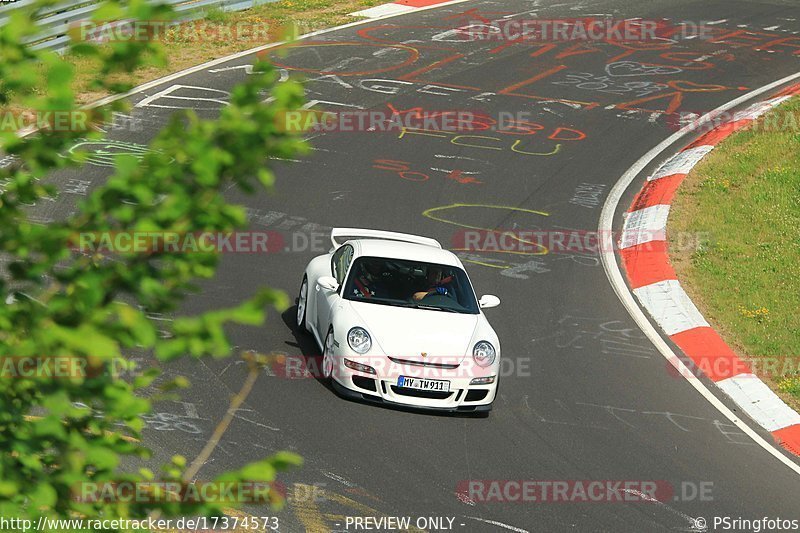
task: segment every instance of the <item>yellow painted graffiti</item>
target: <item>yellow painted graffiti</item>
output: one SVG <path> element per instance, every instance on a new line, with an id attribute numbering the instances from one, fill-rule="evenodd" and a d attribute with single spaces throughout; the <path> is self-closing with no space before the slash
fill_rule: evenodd
<path id="1" fill-rule="evenodd" d="M 448 140 L 451 144 L 464 147 L 471 148 L 501 151 L 508 149 L 515 153 L 532 156 L 551 156 L 560 152 L 562 145 L 558 142 L 550 152 L 531 152 L 522 150 L 518 148 L 523 141 L 519 138 L 509 146 L 503 146 L 504 140 L 500 137 L 466 134 L 453 134 L 456 132 L 448 132 L 437 130 L 428 130 L 420 128 L 402 127 L 397 139 L 402 139 L 408 134 L 442 138 L 448 138 L 449 135 L 454 135 Z M 502 143 L 498 147 L 496 143 Z"/>
<path id="2" fill-rule="evenodd" d="M 517 149 L 517 146 L 523 141 L 518 140 L 511 146 L 511 150 L 516 153 L 527 155 L 544 156 L 549 156 L 557 154 L 560 150 L 562 145 L 560 143 L 556 145 L 554 149 L 550 152 L 540 152 L 542 153 L 534 152 L 529 152 Z"/>
<path id="3" fill-rule="evenodd" d="M 436 207 L 425 210 L 422 214 L 426 217 L 436 221 L 464 228 L 498 233 L 501 237 L 506 235 L 521 243 L 535 247 L 534 251 L 530 252 L 515 251 L 507 250 L 508 251 L 497 250 L 498 253 L 510 253 L 520 255 L 546 255 L 548 251 L 547 247 L 539 243 L 529 241 L 521 238 L 512 231 L 498 231 L 494 228 L 487 228 L 479 226 L 471 225 L 444 218 L 440 213 L 444 211 L 463 208 L 477 208 L 503 210 L 515 212 L 532 214 L 540 216 L 549 216 L 550 213 L 517 207 L 481 204 L 473 204 L 455 203 L 449 205 Z M 478 250 L 454 249 L 457 251 L 480 251 Z M 496 268 L 509 268 L 486 264 L 485 266 L 492 266 Z"/>
<path id="4" fill-rule="evenodd" d="M 485 262 L 468 259 L 464 259 L 464 262 L 475 264 L 482 266 L 500 269 L 505 269 L 510 268 L 510 265 L 499 265 L 487 263 Z M 458 249 L 454 249 L 454 251 L 461 251 Z"/>
<path id="5" fill-rule="evenodd" d="M 485 136 L 475 135 L 459 135 L 452 138 L 450 142 L 455 145 L 476 148 L 496 150 L 502 150 L 501 147 L 492 146 L 488 146 L 462 141 L 462 139 L 487 139 L 491 141 L 495 141 L 502 142 L 502 140 L 496 137 Z"/>
<path id="6" fill-rule="evenodd" d="M 324 533 L 330 530 L 317 505 L 314 499 L 297 497 L 298 492 L 303 492 L 307 494 L 312 487 L 303 484 L 295 483 L 290 498 L 293 510 L 295 515 L 302 525 L 307 533 Z"/>

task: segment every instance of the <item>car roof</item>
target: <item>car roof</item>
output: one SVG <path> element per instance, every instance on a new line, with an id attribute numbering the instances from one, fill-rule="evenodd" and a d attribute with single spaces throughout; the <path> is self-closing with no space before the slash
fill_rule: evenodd
<path id="1" fill-rule="evenodd" d="M 354 239 L 347 242 L 353 245 L 357 256 L 367 256 L 387 258 L 402 259 L 453 266 L 463 269 L 462 264 L 455 254 L 447 250 L 430 246 L 393 240 L 375 239 Z"/>

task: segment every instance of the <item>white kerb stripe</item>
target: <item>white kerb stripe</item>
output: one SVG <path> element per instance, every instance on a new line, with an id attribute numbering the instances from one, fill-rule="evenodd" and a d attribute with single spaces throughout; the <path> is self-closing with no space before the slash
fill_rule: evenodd
<path id="1" fill-rule="evenodd" d="M 775 107 L 783 103 L 784 102 L 789 100 L 795 96 L 793 95 L 786 95 L 782 96 L 767 100 L 766 102 L 770 107 L 771 108 Z"/>
<path id="2" fill-rule="evenodd" d="M 650 181 L 676 174 L 688 174 L 691 169 L 706 155 L 715 147 L 712 145 L 701 145 L 678 153 L 669 159 L 657 169 L 654 175 L 647 179 Z"/>
<path id="3" fill-rule="evenodd" d="M 665 332 L 670 335 L 698 327 L 710 326 L 682 288 L 678 280 L 665 280 L 632 290 L 642 305 Z"/>
<path id="4" fill-rule="evenodd" d="M 775 431 L 796 424 L 800 424 L 800 414 L 794 411 L 785 403 L 764 383 L 753 374 L 740 374 L 715 383 L 729 396 L 752 418 L 760 425 L 769 431 Z"/>
<path id="5" fill-rule="evenodd" d="M 620 250 L 640 244 L 652 241 L 662 241 L 666 239 L 666 226 L 671 205 L 659 204 L 628 213 L 625 216 L 622 235 L 620 241 Z"/>
<path id="6" fill-rule="evenodd" d="M 749 119 L 754 120 L 765 114 L 778 105 L 791 98 L 792 97 L 789 95 L 775 98 L 754 104 L 739 112 L 734 113 L 734 121 Z"/>
<path id="7" fill-rule="evenodd" d="M 767 100 L 750 106 L 741 111 L 734 113 L 733 117 L 733 121 L 746 120 L 753 120 L 769 111 L 772 107 Z"/>
<path id="8" fill-rule="evenodd" d="M 374 18 L 383 17 L 391 15 L 395 15 L 407 12 L 414 11 L 415 7 L 392 3 L 388 3 L 352 13 L 349 14 L 352 16 L 361 16 L 369 18 Z"/>

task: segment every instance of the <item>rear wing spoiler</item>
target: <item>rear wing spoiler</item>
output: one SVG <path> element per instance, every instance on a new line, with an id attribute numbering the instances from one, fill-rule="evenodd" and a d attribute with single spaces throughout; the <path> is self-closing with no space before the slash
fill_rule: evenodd
<path id="1" fill-rule="evenodd" d="M 434 239 L 415 235 L 387 231 L 355 228 L 333 228 L 331 232 L 331 241 L 334 248 L 339 246 L 348 240 L 355 239 L 374 239 L 389 240 L 419 244 L 433 247 L 441 249 L 441 244 Z"/>

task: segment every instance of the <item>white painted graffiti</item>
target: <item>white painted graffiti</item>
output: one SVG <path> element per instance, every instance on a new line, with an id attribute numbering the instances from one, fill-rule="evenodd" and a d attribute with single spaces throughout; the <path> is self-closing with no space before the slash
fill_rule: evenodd
<path id="1" fill-rule="evenodd" d="M 68 194 L 87 195 L 89 186 L 91 185 L 91 180 L 85 180 L 72 178 L 68 179 L 63 189 L 63 192 Z"/>
<path id="2" fill-rule="evenodd" d="M 647 342 L 645 336 L 638 328 L 629 326 L 618 320 L 608 320 L 572 315 L 566 315 L 560 319 L 554 327 L 556 331 L 548 335 L 532 339 L 532 343 L 554 338 L 554 346 L 559 349 L 583 350 L 593 346 L 600 345 L 599 353 L 609 355 L 620 355 L 637 358 L 650 358 L 655 352 L 654 348 Z"/>
<path id="3" fill-rule="evenodd" d="M 123 154 L 132 156 L 139 160 L 143 159 L 146 154 L 151 150 L 145 145 L 132 142 L 122 141 L 105 140 L 103 141 L 83 141 L 74 145 L 69 149 L 68 154 L 74 154 L 80 152 L 87 152 L 86 162 L 95 166 L 108 167 L 114 167 L 115 163 L 115 156 Z"/>
<path id="4" fill-rule="evenodd" d="M 636 61 L 619 61 L 606 65 L 605 71 L 609 76 L 618 77 L 638 76 L 649 75 L 668 75 L 681 73 L 684 70 L 678 67 L 670 66 L 647 65 Z"/>
<path id="5" fill-rule="evenodd" d="M 616 80 L 611 76 L 598 76 L 592 73 L 584 72 L 577 72 L 565 74 L 565 79 L 552 82 L 554 85 L 569 86 L 574 86 L 579 89 L 602 92 L 611 94 L 624 95 L 627 93 L 634 93 L 632 96 L 639 98 L 668 89 L 668 85 L 656 82 L 646 81 L 629 81 L 625 82 Z"/>
<path id="6" fill-rule="evenodd" d="M 231 93 L 227 91 L 196 86 L 180 85 L 171 85 L 165 89 L 143 99 L 134 106 L 138 108 L 146 107 L 174 109 L 215 110 L 227 106 Z"/>
<path id="7" fill-rule="evenodd" d="M 576 205 L 587 208 L 593 208 L 599 206 L 602 201 L 606 186 L 605 184 L 585 183 L 580 183 L 576 189 L 572 197 L 569 201 L 570 204 Z"/>

